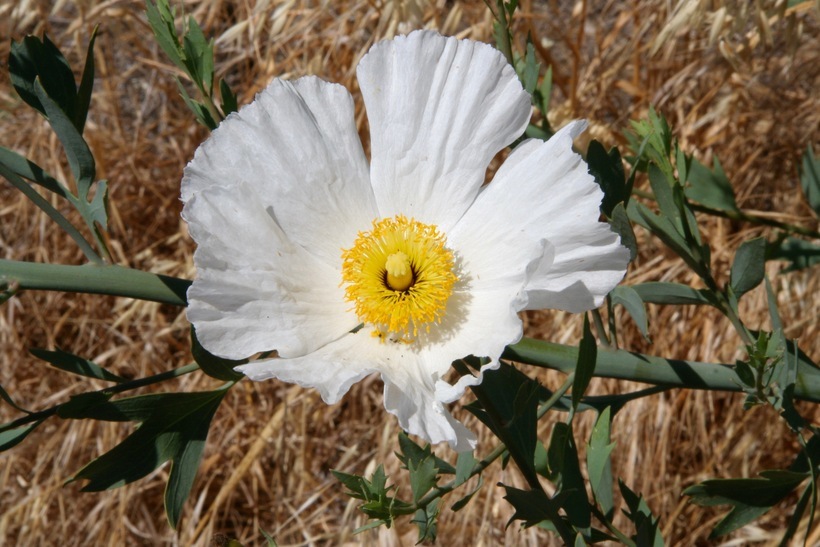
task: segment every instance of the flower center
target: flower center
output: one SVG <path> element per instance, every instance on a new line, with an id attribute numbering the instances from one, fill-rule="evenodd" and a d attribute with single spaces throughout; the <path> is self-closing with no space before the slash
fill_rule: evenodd
<path id="1" fill-rule="evenodd" d="M 374 335 L 409 342 L 422 330 L 429 332 L 430 324 L 440 322 L 455 281 L 453 253 L 444 246 L 444 236 L 433 226 L 399 216 L 374 221 L 372 231 L 359 233 L 352 247 L 342 251 L 342 277 L 346 299 L 354 304 L 357 315 L 363 322 L 375 326 Z"/>

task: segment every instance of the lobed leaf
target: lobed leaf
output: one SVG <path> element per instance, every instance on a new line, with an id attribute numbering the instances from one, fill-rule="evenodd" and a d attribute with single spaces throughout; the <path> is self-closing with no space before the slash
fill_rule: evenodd
<path id="1" fill-rule="evenodd" d="M 711 170 L 693 158 L 690 160 L 691 164 L 685 178 L 681 174 L 681 180 L 689 183 L 685 190 L 686 197 L 707 207 L 724 211 L 738 212 L 734 191 L 730 182 L 726 176 L 718 159 L 715 156 Z"/>
<path id="2" fill-rule="evenodd" d="M 140 427 L 117 446 L 80 469 L 68 482 L 88 480 L 82 491 L 99 491 L 119 487 L 142 478 L 167 461 L 171 461 L 171 468 L 165 493 L 166 515 L 171 526 L 176 529 L 183 505 L 189 494 L 194 480 L 212 419 L 227 390 L 227 386 L 211 392 L 159 394 L 101 403 L 91 407 L 119 411 L 111 416 L 114 420 L 142 418 Z M 85 411 L 89 416 L 99 419 L 99 411 Z"/>

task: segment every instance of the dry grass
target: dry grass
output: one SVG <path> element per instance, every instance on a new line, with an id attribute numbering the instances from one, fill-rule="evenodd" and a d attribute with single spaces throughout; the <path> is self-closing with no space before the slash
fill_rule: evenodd
<path id="1" fill-rule="evenodd" d="M 820 139 L 820 20 L 815 2 L 786 11 L 784 2 L 630 0 L 625 2 L 522 2 L 519 37 L 531 32 L 543 62 L 553 64 L 555 87 L 552 116 L 556 126 L 575 116 L 591 119 L 590 135 L 608 144 L 619 143 L 628 119 L 638 118 L 652 103 L 666 115 L 683 145 L 706 162 L 716 154 L 736 186 L 741 206 L 784 220 L 809 225 L 815 222 L 797 190 L 796 168 L 800 152 Z M 381 383 L 372 378 L 355 386 L 340 404 L 327 408 L 314 392 L 275 382 L 241 384 L 232 390 L 217 414 L 194 491 L 177 534 L 168 529 L 161 507 L 166 468 L 126 488 L 99 494 L 81 494 L 77 484 L 62 486 L 63 479 L 122 439 L 129 429 L 119 425 L 50 421 L 4 456 L 0 468 L 0 541 L 8 545 L 208 545 L 230 536 L 248 545 L 261 544 L 260 526 L 283 544 L 350 544 L 413 545 L 416 531 L 408 524 L 353 537 L 350 532 L 365 521 L 327 470 L 332 467 L 363 474 L 385 461 L 388 472 L 396 472 L 396 421 L 382 410 Z M 174 72 L 149 36 L 141 1 L 0 0 L 0 58 L 7 59 L 9 38 L 46 31 L 77 67 L 94 24 L 102 26 L 96 53 L 98 75 L 87 135 L 98 162 L 98 176 L 111 180 L 111 237 L 116 261 L 133 267 L 190 278 L 193 246 L 180 219 L 179 182 L 183 167 L 207 132 L 194 125 L 170 78 Z M 274 76 L 314 73 L 347 86 L 358 98 L 354 66 L 372 42 L 419 26 L 489 42 L 491 19 L 483 3 L 411 0 L 249 1 L 202 0 L 183 4 L 218 41 L 217 67 L 246 103 Z M 704 544 L 720 512 L 689 505 L 679 492 L 693 482 L 715 476 L 750 476 L 764 468 L 787 465 L 795 449 L 792 438 L 769 410 L 742 411 L 740 396 L 678 390 L 629 405 L 615 421 L 616 473 L 648 498 L 670 544 Z M 46 406 L 89 388 L 89 383 L 48 368 L 26 353 L 26 348 L 60 346 L 131 377 L 152 374 L 189 362 L 188 326 L 179 308 L 107 297 L 30 292 L 14 298 L 0 309 L 0 382 L 24 406 Z M 699 309 L 649 306 L 653 344 L 644 343 L 628 320 L 620 321 L 626 347 L 665 356 L 727 362 L 737 357 L 739 341 L 720 315 Z M 543 545 L 550 541 L 542 532 L 505 526 L 511 512 L 495 483 L 520 484 L 516 474 L 494 467 L 486 473 L 484 489 L 464 511 L 444 514 L 438 529 L 443 545 Z M 4 258 L 78 265 L 83 257 L 46 217 L 7 184 L 0 184 L 0 246 Z M 15 97 L 4 70 L 0 84 L 0 143 L 29 155 L 61 178 L 67 173 L 58 144 L 43 122 Z M 783 275 L 770 265 L 788 335 L 799 339 L 809 355 L 820 359 L 817 271 Z M 695 281 L 682 264 L 656 242 L 646 241 L 626 281 L 664 280 Z M 764 230 L 728 221 L 703 219 L 717 271 L 726 272 L 739 242 Z M 573 344 L 579 339 L 579 317 L 545 312 L 526 316 L 528 335 Z M 737 542 L 771 544 L 783 529 L 788 513 L 776 510 L 735 535 Z M 752 328 L 767 326 L 764 295 L 758 289 L 745 300 L 744 315 Z M 178 381 L 181 390 L 208 389 L 215 382 L 196 374 Z M 621 392 L 634 388 L 621 381 L 594 381 L 593 392 Z M 479 454 L 492 447 L 490 436 L 482 429 Z M 558 375 L 539 373 L 545 384 L 556 385 Z M 577 439 L 581 445 L 590 423 L 583 419 Z M 553 422 L 545 419 L 540 431 L 546 438 Z M 14 413 L 3 405 L 0 418 L 9 420 Z"/>

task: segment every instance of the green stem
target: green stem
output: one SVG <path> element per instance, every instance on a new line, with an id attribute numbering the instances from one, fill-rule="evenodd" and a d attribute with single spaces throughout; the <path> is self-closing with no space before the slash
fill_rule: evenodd
<path id="1" fill-rule="evenodd" d="M 820 232 L 801 226 L 783 222 L 750 213 L 740 210 L 728 211 L 711 208 L 697 203 L 689 202 L 689 205 L 693 210 L 714 216 L 732 220 L 764 225 L 781 229 L 790 233 L 794 233 L 813 238 L 820 239 Z M 653 193 L 641 190 L 633 189 L 633 194 L 646 199 L 657 201 Z"/>
<path id="2" fill-rule="evenodd" d="M 743 384 L 731 365 L 668 359 L 620 350 L 598 348 L 595 376 L 628 380 L 669 387 L 718 391 L 743 392 Z M 525 338 L 520 342 L 506 348 L 503 358 L 526 364 L 548 368 L 568 373 L 574 371 L 578 356 L 578 348 L 534 339 Z M 795 388 L 795 398 L 813 402 L 820 402 L 820 374 L 798 368 Z"/>
<path id="3" fill-rule="evenodd" d="M 5 279 L 8 285 L 15 281 L 20 289 L 55 290 L 103 294 L 140 299 L 182 306 L 186 305 L 185 295 L 191 281 L 117 266 L 72 266 L 30 263 L 0 259 L 0 280 Z M 599 348 L 595 376 L 615 378 L 671 387 L 740 392 L 743 384 L 729 365 L 667 359 L 619 350 Z M 504 354 L 504 358 L 527 364 L 555 369 L 568 373 L 574 371 L 579 348 L 526 338 L 520 342 L 507 348 Z M 795 396 L 799 399 L 820 403 L 820 376 L 798 370 Z"/>
<path id="4" fill-rule="evenodd" d="M 96 252 L 93 247 L 83 236 L 71 222 L 70 222 L 41 195 L 30 185 L 17 175 L 0 164 L 0 175 L 2 175 L 14 186 L 30 199 L 33 203 L 50 217 L 55 222 L 74 240 L 88 260 L 96 264 L 103 264 L 103 260 Z"/>
<path id="5" fill-rule="evenodd" d="M 604 326 L 603 320 L 601 315 L 598 309 L 593 309 L 591 312 L 595 329 L 599 337 L 601 345 L 608 348 L 611 347 L 611 343 Z"/>
<path id="6" fill-rule="evenodd" d="M 0 259 L 0 281 L 17 283 L 19 289 L 48 290 L 112 295 L 183 306 L 187 304 L 186 293 L 191 281 L 113 265 L 100 265 L 92 264 L 77 266 L 35 263 Z"/>
<path id="7" fill-rule="evenodd" d="M 199 364 L 193 363 L 187 365 L 151 376 L 121 383 L 95 392 L 107 395 L 112 395 L 158 383 L 185 375 L 200 369 Z M 43 420 L 55 415 L 60 407 L 68 403 L 62 403 L 41 411 L 31 413 L 14 421 L 4 424 L 0 428 L 0 433 L 40 420 Z"/>

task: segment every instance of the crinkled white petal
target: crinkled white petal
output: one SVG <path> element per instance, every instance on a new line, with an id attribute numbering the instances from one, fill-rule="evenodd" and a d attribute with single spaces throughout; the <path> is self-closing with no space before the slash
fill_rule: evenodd
<path id="1" fill-rule="evenodd" d="M 338 402 L 354 383 L 373 372 L 380 372 L 385 386 L 385 408 L 398 417 L 401 428 L 435 443 L 447 441 L 457 450 L 463 451 L 473 449 L 476 437 L 456 420 L 435 396 L 436 375 L 431 375 L 420 361 L 417 351 L 407 344 L 381 341 L 371 335 L 371 329 L 365 328 L 354 334 L 349 334 L 306 356 L 288 359 L 261 360 L 236 368 L 255 381 L 275 378 L 318 390 L 324 401 L 330 404 Z"/>
<path id="2" fill-rule="evenodd" d="M 194 258 L 197 268 L 197 277 L 188 292 L 187 314 L 203 346 L 214 354 L 234 359 L 247 357 L 257 352 L 275 349 L 285 356 L 303 355 L 343 335 L 359 323 L 344 299 L 344 291 L 339 285 L 339 271 L 289 241 L 266 209 L 260 205 L 263 199 L 252 187 L 238 182 L 233 188 L 213 186 L 190 197 L 183 210 L 193 237 L 198 243 Z"/>
<path id="3" fill-rule="evenodd" d="M 629 258 L 628 250 L 620 244 L 620 238 L 607 224 L 598 222 L 600 202 L 603 195 L 580 156 L 572 151 L 572 139 L 585 129 L 585 122 L 574 122 L 563 128 L 548 141 L 530 140 L 520 144 L 503 164 L 492 181 L 482 192 L 456 228 L 470 231 L 492 219 L 502 231 L 527 233 L 532 239 L 543 239 L 549 242 L 548 252 L 539 260 L 525 288 L 527 309 L 555 308 L 575 312 L 585 311 L 600 305 L 604 297 L 623 278 Z M 492 257 L 499 250 L 488 246 L 485 251 Z"/>
<path id="4" fill-rule="evenodd" d="M 368 375 L 379 370 L 379 362 L 384 359 L 378 351 L 375 356 L 367 349 L 373 349 L 373 345 L 366 343 L 370 337 L 369 332 L 360 331 L 356 334 L 349 334 L 307 355 L 300 357 L 258 360 L 235 368 L 256 382 L 272 378 L 318 390 L 326 404 L 336 404 L 352 385 Z"/>
<path id="5" fill-rule="evenodd" d="M 340 249 L 350 245 L 360 230 L 368 228 L 376 214 L 375 200 L 369 182 L 368 166 L 355 125 L 352 98 L 344 87 L 325 82 L 315 77 L 307 77 L 291 82 L 276 79 L 249 104 L 227 118 L 198 149 L 194 158 L 186 168 L 182 184 L 182 198 L 186 203 L 194 195 L 214 187 L 235 189 L 240 182 L 256 189 L 261 198 L 258 206 L 270 213 L 289 239 L 337 268 L 341 263 Z"/>
<path id="6" fill-rule="evenodd" d="M 474 199 L 484 181 L 487 166 L 495 154 L 523 133 L 531 114 L 530 97 L 523 89 L 513 69 L 499 52 L 487 44 L 447 37 L 428 31 L 419 31 L 376 44 L 361 60 L 357 72 L 371 130 L 371 178 L 380 214 L 387 217 L 402 214 L 436 226 L 446 231 L 455 224 Z"/>

